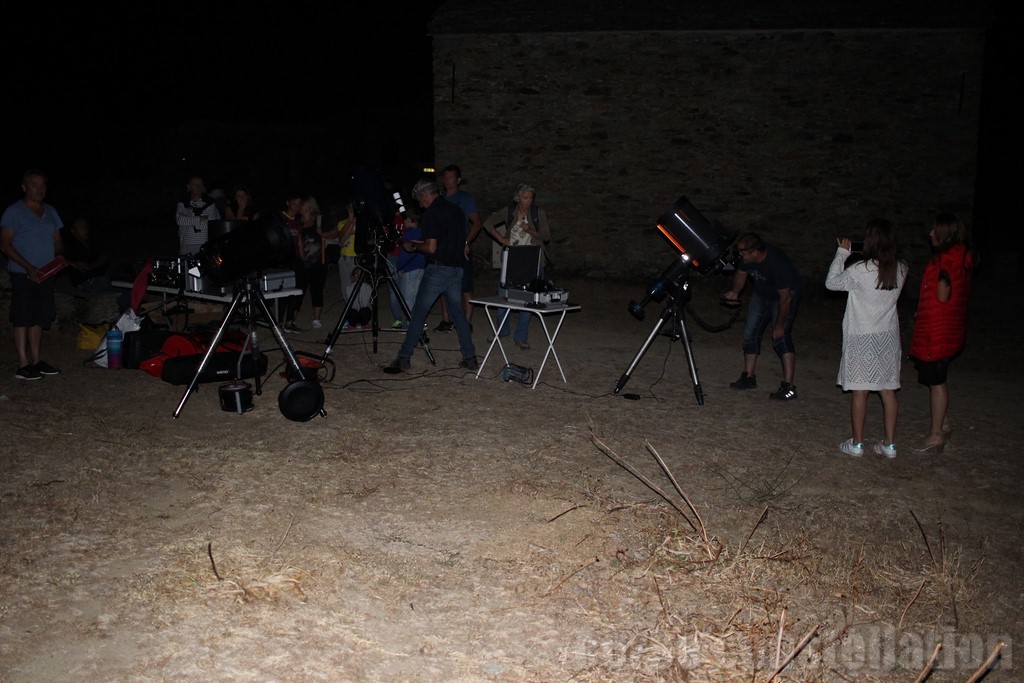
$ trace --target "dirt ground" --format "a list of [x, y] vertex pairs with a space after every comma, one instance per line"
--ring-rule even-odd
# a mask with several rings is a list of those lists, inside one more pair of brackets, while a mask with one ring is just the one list
[[[658, 335], [630, 375], [620, 397], [612, 393], [665, 306], [649, 302], [643, 323], [628, 314], [627, 303], [643, 296], [646, 285], [557, 279], [583, 311], [568, 315], [556, 345], [567, 383], [550, 360], [536, 389], [501, 381], [502, 360], [489, 358], [480, 379], [460, 369], [456, 335], [430, 333], [436, 367], [418, 350], [408, 374], [383, 374], [403, 337], [382, 329], [376, 354], [370, 332], [342, 334], [332, 354], [335, 374], [324, 384], [326, 417], [298, 423], [283, 418], [276, 399], [284, 386], [279, 349], [252, 412], [221, 411], [216, 384], [203, 384], [172, 420], [184, 390], [139, 371], [85, 368], [71, 328], [45, 337], [46, 358], [65, 372], [38, 382], [15, 382], [10, 347], [0, 381], [3, 444], [0, 459], [0, 681], [79, 681], [914, 681], [939, 649], [929, 681], [965, 681], [998, 651], [989, 682], [1022, 680], [1024, 657], [1013, 655], [1023, 636], [1020, 376], [1004, 362], [1021, 354], [1020, 317], [997, 304], [1013, 277], [990, 268], [976, 290], [968, 351], [951, 369], [953, 439], [943, 455], [913, 452], [927, 425], [928, 399], [910, 364], [904, 364], [898, 458], [843, 456], [836, 445], [848, 436], [849, 399], [835, 385], [844, 302], [811, 281], [797, 325], [799, 400], [783, 403], [767, 400], [781, 377], [773, 354], [762, 357], [757, 391], [729, 390], [740, 369], [740, 322], [718, 333], [701, 327], [729, 319], [715, 301], [727, 282], [695, 275], [688, 326], [705, 404], [698, 406], [681, 342]], [[510, 361], [537, 370], [544, 352], [541, 327], [533, 322], [530, 351], [509, 350]], [[319, 355], [329, 329], [291, 337], [293, 350]], [[480, 309], [474, 319], [478, 354], [486, 352], [487, 324]], [[869, 405], [868, 439], [881, 437], [880, 403]], [[917, 289], [909, 286], [903, 300], [906, 335]], [[342, 309], [336, 294], [324, 311], [330, 329]], [[494, 274], [479, 276], [477, 293], [493, 292]], [[299, 324], [309, 329], [308, 301]]]

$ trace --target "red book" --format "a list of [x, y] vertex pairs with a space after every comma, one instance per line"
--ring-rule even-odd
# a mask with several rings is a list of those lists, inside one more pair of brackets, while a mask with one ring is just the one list
[[40, 283], [52, 277], [63, 270], [68, 266], [68, 262], [61, 256], [57, 256], [53, 260], [37, 269], [37, 278]]

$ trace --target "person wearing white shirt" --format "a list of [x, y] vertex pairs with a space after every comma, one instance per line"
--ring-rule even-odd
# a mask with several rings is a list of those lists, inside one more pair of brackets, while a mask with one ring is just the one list
[[177, 203], [176, 212], [176, 220], [178, 227], [179, 249], [179, 255], [193, 255], [199, 252], [200, 247], [209, 240], [209, 221], [221, 218], [215, 199], [207, 194], [205, 184], [201, 176], [192, 176], [189, 180], [186, 187], [187, 194]]

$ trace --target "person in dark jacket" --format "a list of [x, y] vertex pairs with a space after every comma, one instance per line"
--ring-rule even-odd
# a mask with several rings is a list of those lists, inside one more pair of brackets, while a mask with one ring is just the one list
[[454, 326], [458, 334], [462, 356], [459, 366], [472, 371], [477, 370], [478, 364], [470, 327], [461, 304], [463, 269], [469, 250], [465, 215], [459, 207], [440, 196], [437, 184], [433, 179], [424, 179], [414, 185], [412, 194], [423, 209], [420, 225], [423, 239], [419, 241], [404, 241], [401, 247], [407, 252], [419, 252], [426, 256], [427, 263], [412, 311], [408, 330], [398, 356], [387, 369], [395, 373], [409, 369], [413, 351], [423, 335], [425, 321], [432, 306], [439, 296], [445, 295]]

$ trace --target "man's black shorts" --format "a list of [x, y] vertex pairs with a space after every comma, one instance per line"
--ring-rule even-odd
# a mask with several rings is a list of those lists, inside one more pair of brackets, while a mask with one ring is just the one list
[[12, 291], [9, 319], [13, 327], [27, 327], [40, 326], [45, 330], [49, 330], [52, 322], [56, 319], [55, 290], [55, 280], [51, 278], [41, 283], [31, 282], [26, 274], [18, 273], [9, 273]]

